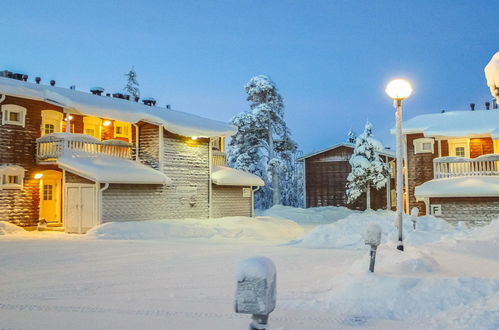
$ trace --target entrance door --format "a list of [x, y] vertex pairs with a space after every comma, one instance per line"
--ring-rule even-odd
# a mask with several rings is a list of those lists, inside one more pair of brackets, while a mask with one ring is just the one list
[[97, 225], [98, 223], [96, 197], [96, 186], [91, 184], [66, 184], [65, 193], [66, 191], [65, 208], [65, 231], [72, 233], [84, 233], [89, 229]]
[[42, 176], [40, 183], [40, 218], [52, 223], [61, 223], [61, 172], [50, 170], [41, 172]]

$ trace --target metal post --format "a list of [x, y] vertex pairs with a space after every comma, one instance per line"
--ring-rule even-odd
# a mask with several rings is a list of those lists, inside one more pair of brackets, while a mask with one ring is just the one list
[[375, 263], [376, 255], [377, 246], [373, 245], [371, 245], [370, 256], [370, 265], [369, 270], [370, 272], [374, 272]]
[[396, 100], [396, 167], [397, 171], [396, 176], [396, 190], [397, 204], [396, 215], [398, 230], [398, 239], [397, 250], [404, 251], [403, 240], [402, 215], [403, 209], [403, 185], [402, 146], [402, 100]]

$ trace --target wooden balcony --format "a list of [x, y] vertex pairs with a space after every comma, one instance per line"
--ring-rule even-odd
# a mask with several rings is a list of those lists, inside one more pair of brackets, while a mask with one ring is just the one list
[[488, 154], [473, 159], [462, 157], [446, 157], [436, 158], [433, 160], [434, 170], [434, 179], [467, 176], [499, 176], [499, 154]]
[[91, 136], [83, 134], [63, 133], [52, 133], [44, 136], [36, 140], [36, 155], [38, 163], [54, 163], [60, 157], [65, 154], [73, 154], [77, 153], [83, 155], [105, 155], [127, 159], [132, 159], [132, 144], [119, 140], [111, 140], [101, 141]]
[[213, 151], [212, 154], [212, 164], [215, 166], [226, 166], [227, 162], [227, 156], [225, 152], [217, 151]]

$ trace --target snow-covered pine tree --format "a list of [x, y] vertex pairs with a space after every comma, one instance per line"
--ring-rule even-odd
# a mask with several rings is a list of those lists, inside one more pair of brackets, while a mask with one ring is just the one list
[[347, 195], [348, 203], [352, 203], [362, 195], [366, 191], [366, 203], [367, 209], [371, 209], [370, 200], [370, 188], [374, 187], [378, 190], [386, 185], [387, 180], [389, 173], [387, 165], [380, 159], [378, 152], [384, 149], [382, 143], [373, 137], [372, 128], [372, 124], [367, 121], [364, 132], [356, 139], [353, 154], [349, 161], [351, 167], [351, 171], [347, 178]]
[[284, 104], [275, 84], [268, 75], [260, 75], [250, 79], [245, 88], [248, 95], [247, 100], [251, 102], [250, 107], [251, 111], [238, 114], [232, 119], [232, 123], [238, 127], [238, 132], [234, 135], [229, 143], [228, 154], [228, 161], [231, 166], [245, 170], [261, 176], [266, 183], [256, 194], [255, 207], [260, 208], [267, 208], [273, 205], [281, 204], [281, 187], [280, 180], [285, 172], [289, 170], [291, 156], [287, 155], [296, 152], [297, 145], [290, 137], [290, 133], [284, 120]]
[[354, 144], [357, 138], [357, 137], [356, 133], [351, 129], [350, 128], [348, 135], [348, 142]]
[[140, 98], [140, 92], [139, 87], [138, 89], [139, 84], [137, 80], [137, 75], [135, 70], [133, 66], [129, 72], [124, 75], [127, 77], [127, 83], [125, 87], [124, 86], [124, 91], [131, 95], [132, 98]]

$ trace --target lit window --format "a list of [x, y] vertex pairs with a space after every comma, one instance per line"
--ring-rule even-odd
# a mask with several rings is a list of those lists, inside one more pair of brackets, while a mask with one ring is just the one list
[[455, 155], [459, 157], [464, 157], [466, 156], [465, 151], [465, 147], [456, 147], [455, 150]]
[[14, 165], [5, 165], [0, 165], [0, 190], [5, 189], [22, 189], [25, 169], [20, 166]]
[[102, 121], [101, 119], [96, 117], [87, 116], [83, 118], [84, 124], [84, 134], [92, 136], [100, 140], [101, 138], [101, 129]]
[[130, 134], [131, 132], [131, 125], [130, 123], [115, 121], [114, 124], [114, 136], [116, 137], [127, 138], [129, 141], [131, 138]]
[[42, 125], [41, 134], [42, 136], [54, 133], [58, 133], [62, 131], [63, 113], [58, 111], [52, 110], [42, 110], [41, 114], [42, 116]]
[[53, 185], [48, 184], [44, 184], [46, 185], [43, 185], [43, 200], [48, 201], [53, 199]]
[[11, 104], [6, 104], [1, 106], [2, 118], [2, 125], [7, 125], [5, 124], [14, 125], [25, 127], [26, 108], [17, 105]]
[[53, 124], [45, 124], [44, 127], [44, 135], [54, 133], [55, 131], [55, 125]]

